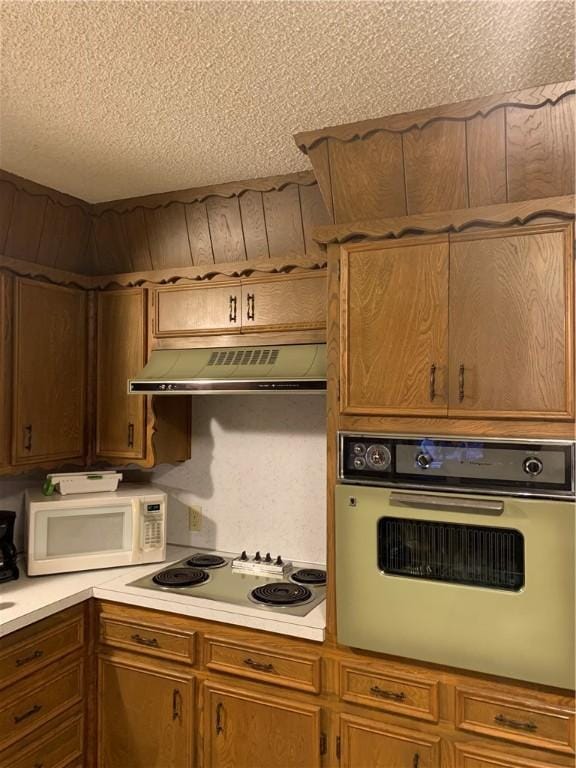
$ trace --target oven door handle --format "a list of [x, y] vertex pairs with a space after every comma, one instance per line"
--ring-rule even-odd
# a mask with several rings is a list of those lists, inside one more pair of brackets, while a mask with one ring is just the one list
[[504, 510], [504, 502], [495, 500], [450, 497], [444, 496], [436, 496], [407, 493], [392, 492], [390, 496], [390, 505], [404, 507], [451, 511], [455, 512], [460, 511], [474, 513], [474, 512], [495, 515], [501, 515]]

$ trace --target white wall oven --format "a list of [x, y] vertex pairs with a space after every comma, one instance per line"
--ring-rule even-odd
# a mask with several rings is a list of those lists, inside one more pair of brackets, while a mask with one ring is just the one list
[[166, 495], [152, 486], [125, 486], [117, 492], [43, 496], [40, 491], [28, 491], [26, 496], [27, 516], [27, 571], [29, 575], [41, 575], [165, 561], [166, 552]]
[[344, 645], [563, 688], [574, 689], [575, 564], [574, 443], [423, 438], [341, 433], [340, 438], [340, 481], [336, 489], [336, 569], [338, 641]]

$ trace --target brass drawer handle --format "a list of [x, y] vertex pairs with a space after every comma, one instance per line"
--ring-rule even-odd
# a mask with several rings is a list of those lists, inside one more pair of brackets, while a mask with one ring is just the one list
[[24, 427], [24, 448], [27, 452], [32, 450], [32, 425], [30, 424]]
[[247, 296], [247, 320], [255, 320], [255, 294], [250, 294], [250, 292]]
[[522, 722], [509, 719], [500, 713], [494, 718], [494, 722], [501, 726], [532, 733], [537, 731], [538, 727], [535, 723], [529, 722]]
[[172, 721], [178, 720], [182, 721], [182, 697], [180, 692], [177, 688], [173, 690], [172, 709]]
[[20, 667], [30, 662], [40, 658], [45, 654], [42, 650], [37, 650], [28, 656], [17, 659], [15, 663], [16, 667]]
[[275, 672], [274, 666], [268, 662], [267, 664], [255, 661], [249, 658], [244, 659], [244, 664], [250, 667], [255, 670], [265, 672]]
[[465, 389], [465, 382], [464, 377], [465, 369], [463, 364], [460, 364], [459, 369], [459, 400], [461, 403], [464, 399]]
[[431, 402], [433, 402], [436, 396], [435, 386], [436, 374], [436, 366], [433, 362], [430, 368], [429, 381], [429, 397]]
[[215, 730], [217, 735], [223, 733], [224, 727], [222, 721], [222, 714], [224, 707], [222, 702], [218, 702], [216, 709], [216, 726]]
[[229, 321], [235, 323], [237, 320], [237, 297], [232, 295], [229, 298]]
[[147, 647], [160, 648], [157, 638], [145, 638], [138, 634], [131, 635], [131, 638], [134, 642]]
[[378, 686], [372, 686], [369, 691], [375, 696], [385, 699], [397, 701], [405, 701], [406, 695], [402, 692], [395, 692], [383, 689]]
[[42, 707], [41, 705], [35, 704], [31, 709], [25, 712], [20, 715], [15, 715], [13, 719], [14, 719], [14, 724], [17, 724], [38, 713], [41, 711]]

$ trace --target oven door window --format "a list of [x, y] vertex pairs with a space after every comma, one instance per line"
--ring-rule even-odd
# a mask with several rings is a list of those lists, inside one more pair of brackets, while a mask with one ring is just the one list
[[378, 522], [378, 564], [381, 571], [391, 575], [517, 592], [523, 588], [525, 581], [524, 537], [519, 531], [507, 528], [457, 524], [392, 517], [383, 517]]
[[38, 513], [36, 519], [36, 531], [37, 557], [50, 559], [99, 554], [114, 554], [132, 551], [132, 506], [128, 504], [114, 506], [86, 509], [69, 509]]

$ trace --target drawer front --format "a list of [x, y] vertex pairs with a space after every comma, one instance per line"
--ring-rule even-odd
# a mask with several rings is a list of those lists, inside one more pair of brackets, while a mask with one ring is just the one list
[[463, 744], [455, 744], [455, 768], [559, 768], [557, 763], [544, 762], [498, 752], [473, 745]]
[[347, 702], [371, 707], [412, 717], [422, 720], [437, 722], [438, 718], [438, 682], [412, 676], [393, 673], [345, 664], [340, 665], [340, 686], [341, 698]]
[[22, 677], [73, 651], [83, 647], [83, 616], [78, 616], [74, 620], [56, 628], [52, 628], [44, 633], [40, 632], [34, 637], [28, 639], [24, 642], [12, 645], [0, 652], [0, 687], [11, 684]]
[[493, 696], [485, 692], [456, 688], [456, 727], [462, 730], [567, 754], [574, 754], [574, 730], [575, 722], [574, 713], [567, 709], [546, 706], [537, 702], [527, 702], [509, 697]]
[[21, 682], [10, 689], [8, 703], [0, 704], [0, 748], [4, 748], [31, 732], [53, 717], [82, 700], [83, 694], [83, 662], [80, 660], [63, 670], [59, 664], [56, 670], [47, 670], [46, 673]]
[[162, 629], [154, 625], [126, 620], [121, 621], [103, 614], [100, 621], [100, 641], [105, 644], [142, 653], [153, 656], [189, 663], [194, 663], [195, 653], [195, 632], [175, 631]]
[[74, 764], [81, 763], [83, 751], [83, 719], [80, 715], [72, 720], [67, 721], [54, 730], [47, 738], [40, 739], [25, 750], [12, 751], [4, 757], [0, 754], [0, 768], [62, 768], [67, 767], [75, 760]]
[[267, 682], [286, 687], [316, 693], [320, 691], [320, 657], [281, 652], [276, 650], [241, 644], [217, 637], [206, 636], [206, 665], [208, 669], [263, 682]]
[[29, 627], [13, 636], [9, 636], [0, 641], [0, 688], [13, 683], [21, 678], [82, 647], [84, 640], [84, 612], [75, 610], [61, 615], [63, 620], [57, 624], [54, 617], [35, 625], [36, 629]]

